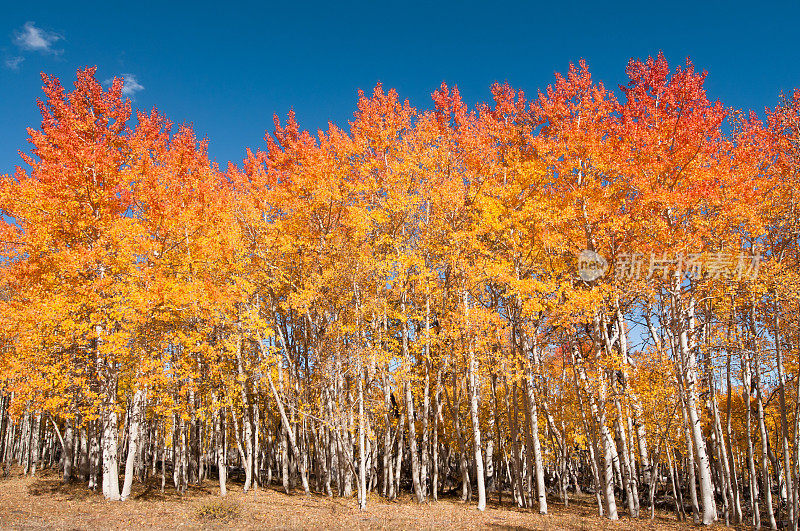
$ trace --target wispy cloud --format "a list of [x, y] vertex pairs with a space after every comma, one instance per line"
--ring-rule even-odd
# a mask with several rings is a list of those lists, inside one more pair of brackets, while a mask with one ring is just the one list
[[[134, 74], [127, 73], [120, 75], [123, 79], [122, 95], [133, 99], [136, 93], [144, 90], [145, 88], [136, 78]], [[105, 85], [110, 85], [114, 79], [110, 78], [105, 81]]]
[[14, 56], [8, 57], [4, 60], [5, 67], [12, 70], [18, 70], [20, 65], [24, 61], [24, 57], [20, 56]]
[[133, 74], [123, 74], [124, 82], [122, 92], [123, 95], [131, 98], [138, 92], [142, 91], [145, 88], [142, 84], [141, 85]]
[[36, 26], [34, 22], [26, 22], [21, 29], [16, 31], [14, 35], [14, 43], [20, 48], [27, 51], [35, 51], [47, 54], [59, 54], [63, 50], [58, 50], [54, 48], [54, 44], [64, 38], [56, 33], [45, 30]]

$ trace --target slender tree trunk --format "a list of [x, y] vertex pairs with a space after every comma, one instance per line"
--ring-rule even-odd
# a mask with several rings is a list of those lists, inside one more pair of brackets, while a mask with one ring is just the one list
[[[509, 392], [507, 380], [504, 374], [503, 380], [505, 393], [504, 392], [505, 403], [511, 429], [510, 435], [512, 444], [513, 460], [511, 464], [510, 471], [512, 478], [512, 491], [516, 491], [516, 502], [519, 507], [525, 507], [525, 498], [523, 493], [522, 470], [519, 442], [518, 436], [520, 432], [519, 429], [517, 399], [517, 387], [516, 380], [513, 384], [513, 394]], [[513, 403], [513, 410], [509, 403], [509, 397], [510, 395]], [[516, 489], [513, 488], [516, 484]]]
[[398, 424], [396, 439], [396, 460], [394, 463], [394, 469], [395, 477], [393, 478], [394, 484], [393, 488], [396, 496], [399, 496], [401, 491], [400, 485], [402, 469], [403, 454], [404, 448], [403, 449], [404, 428], [406, 417], [406, 413], [402, 412]]
[[220, 496], [227, 496], [227, 464], [225, 460], [224, 443], [225, 422], [224, 407], [218, 407], [214, 414], [214, 429], [215, 451], [215, 458], [218, 469], [218, 474], [220, 490]]
[[117, 437], [118, 424], [116, 408], [116, 378], [109, 374], [106, 380], [106, 388], [104, 398], [103, 431], [102, 438], [102, 461], [103, 495], [107, 500], [120, 500]]
[[[291, 448], [300, 469], [301, 483], [305, 494], [309, 494], [310, 490], [305, 462], [296, 441], [295, 435], [285, 411], [284, 405], [276, 388], [270, 371], [267, 371], [268, 383], [278, 408], [282, 424], [287, 434]], [[266, 359], [267, 353], [263, 351], [264, 347], [260, 333], [257, 333], [258, 348], [262, 349], [262, 354]], [[285, 339], [279, 328], [279, 336], [282, 343], [283, 351], [288, 352]], [[280, 359], [278, 362], [280, 367]]]
[[578, 379], [578, 373], [575, 364], [574, 355], [572, 359], [574, 372], [574, 380], [576, 388], [576, 394], [578, 398], [579, 407], [586, 437], [586, 444], [589, 455], [589, 464], [591, 469], [594, 489], [598, 508], [598, 513], [600, 517], [604, 516], [604, 509], [601, 484], [600, 469], [597, 456], [596, 445], [596, 438], [594, 434], [594, 430], [590, 428], [585, 409]]
[[751, 391], [753, 380], [748, 356], [743, 353], [742, 360], [743, 399], [745, 404], [745, 410], [747, 438], [747, 454], [749, 482], [750, 489], [749, 495], [751, 508], [752, 522], [755, 528], [760, 528], [761, 523], [758, 501], [758, 492], [757, 479], [755, 467], [751, 425]]
[[163, 495], [165, 491], [166, 479], [166, 467], [167, 453], [168, 449], [167, 446], [167, 440], [166, 419], [163, 420], [164, 429], [162, 454], [161, 463], [161, 494]]
[[425, 363], [425, 375], [423, 395], [422, 422], [422, 450], [420, 476], [420, 482], [423, 499], [427, 498], [428, 495], [427, 482], [430, 465], [429, 454], [430, 456], [430, 439], [429, 428], [430, 406], [430, 399], [429, 392], [430, 390], [429, 365], [427, 361]]
[[131, 418], [129, 424], [129, 440], [123, 487], [121, 495], [121, 501], [125, 501], [130, 497], [133, 480], [135, 460], [139, 452], [140, 434], [139, 429], [142, 421], [144, 405], [144, 391], [138, 388], [134, 393], [133, 402], [131, 410]]
[[[414, 405], [410, 379], [412, 374], [409, 372], [408, 379], [404, 384], [405, 392], [405, 398], [408, 422], [408, 434], [411, 468], [412, 486], [417, 503], [422, 503], [424, 500], [424, 495], [420, 482], [420, 468], [418, 447], [417, 447]], [[405, 295], [404, 291], [401, 304], [402, 320], [402, 349], [403, 359], [409, 361], [408, 340], [408, 323], [406, 315]]]
[[694, 304], [692, 299], [689, 304], [688, 319], [688, 326], [684, 319], [680, 319], [681, 324], [679, 337], [680, 341], [679, 345], [684, 366], [683, 371], [686, 381], [685, 397], [689, 423], [695, 452], [697, 457], [697, 466], [699, 474], [703, 512], [702, 522], [706, 525], [712, 524], [716, 520], [717, 515], [714, 497], [714, 488], [711, 476], [710, 462], [706, 449], [706, 444], [702, 431], [701, 420], [698, 414], [696, 402], [697, 390], [697, 365], [695, 348], [689, 346], [689, 329], [694, 329]]
[[391, 421], [392, 417], [391, 392], [388, 381], [388, 376], [383, 376], [384, 407], [386, 412], [385, 417], [384, 446], [383, 459], [383, 490], [382, 494], [390, 500], [395, 498], [393, 474], [392, 473], [392, 450]]
[[65, 436], [63, 448], [62, 462], [63, 466], [63, 473], [62, 482], [65, 484], [69, 483], [72, 479], [73, 471], [72, 473], [73, 451], [74, 451], [73, 444], [73, 420], [68, 418], [66, 421]]
[[755, 366], [755, 370], [752, 376], [755, 382], [758, 422], [758, 427], [761, 439], [762, 471], [762, 488], [769, 525], [771, 529], [777, 529], [777, 523], [775, 519], [773, 507], [769, 467], [768, 446], [768, 436], [765, 424], [763, 403], [761, 391], [760, 374], [758, 361], [756, 359]]
[[676, 476], [670, 450], [668, 446], [666, 450], [667, 453], [671, 484], [676, 506], [677, 519], [680, 521], [686, 518], [683, 512], [682, 499], [680, 495], [680, 490], [676, 484]]
[[362, 511], [366, 509], [367, 497], [366, 472], [365, 441], [365, 424], [364, 419], [365, 415], [364, 408], [363, 385], [363, 368], [359, 367], [358, 382], [358, 427], [359, 449], [359, 482], [358, 486], [359, 492], [359, 507]]
[[[726, 380], [727, 384], [726, 395], [726, 426], [725, 449], [729, 465], [729, 473], [731, 477], [733, 492], [733, 498], [732, 502], [734, 517], [734, 522], [738, 525], [743, 522], [743, 516], [741, 502], [741, 492], [737, 470], [736, 463], [733, 452], [734, 443], [731, 420], [732, 394], [731, 359], [732, 355], [729, 349], [726, 354]], [[730, 343], [730, 332], [727, 339]]]
[[432, 470], [431, 493], [434, 501], [438, 501], [439, 475], [439, 443], [438, 432], [439, 420], [442, 414], [441, 410], [442, 406], [441, 398], [442, 374], [442, 367], [437, 372], [436, 388], [434, 395], [433, 421], [432, 430]]
[[[603, 447], [603, 465], [601, 477], [603, 483], [602, 488], [607, 510], [606, 517], [611, 520], [618, 520], [618, 516], [614, 491], [614, 442], [607, 424], [605, 408], [607, 389], [606, 378], [602, 369], [598, 369], [598, 400], [596, 401], [591, 393], [587, 375], [583, 365], [583, 358], [580, 352], [577, 342], [573, 342], [572, 353], [572, 362], [579, 376], [584, 391], [589, 399], [590, 409], [595, 422], [598, 428], [601, 443]], [[596, 356], [599, 359], [600, 351], [599, 344], [595, 344]]]
[[244, 431], [243, 438], [244, 445], [243, 465], [245, 473], [245, 482], [243, 488], [244, 492], [248, 492], [252, 484], [253, 460], [253, 436], [247, 385], [248, 377], [245, 371], [243, 362], [242, 353], [243, 344], [241, 336], [238, 336], [236, 346], [236, 359], [239, 384], [239, 390], [243, 411], [242, 422]]
[[89, 483], [88, 486], [91, 490], [96, 490], [100, 482], [101, 466], [101, 420], [95, 420], [90, 423], [91, 430], [90, 437]]
[[470, 414], [472, 423], [475, 465], [478, 494], [478, 510], [483, 511], [486, 506], [486, 498], [484, 470], [482, 452], [480, 427], [478, 413], [478, 402], [479, 390], [476, 383], [476, 379], [477, 361], [475, 357], [471, 333], [471, 328], [468, 295], [466, 291], [464, 293], [464, 302], [467, 325], [468, 359], [468, 382], [470, 406]]
[[310, 491], [306, 468], [298, 447], [293, 430], [292, 430], [282, 402], [274, 385], [271, 374], [267, 373], [269, 385], [277, 404], [283, 426], [288, 435], [290, 446], [300, 469], [301, 482], [305, 493], [308, 494]]
[[29, 460], [30, 464], [29, 473], [31, 476], [35, 476], [40, 457], [41, 435], [42, 431], [41, 422], [42, 415], [41, 411], [37, 411], [34, 418], [31, 441], [30, 448], [30, 456]]
[[781, 437], [780, 439], [783, 456], [783, 468], [787, 494], [790, 498], [786, 506], [787, 519], [796, 526], [797, 520], [794, 507], [798, 504], [797, 495], [793, 484], [791, 454], [789, 445], [788, 415], [787, 411], [785, 382], [786, 380], [783, 365], [783, 353], [781, 347], [781, 337], [779, 315], [777, 302], [776, 300], [774, 311], [774, 336], [776, 359], [776, 365], [778, 380], [781, 429]]
[[500, 473], [499, 457], [503, 450], [501, 439], [501, 418], [499, 412], [497, 393], [497, 375], [494, 371], [491, 376], [491, 388], [493, 405], [492, 414], [493, 425], [495, 430], [494, 437], [495, 435], [496, 455], [495, 459], [492, 464], [493, 468], [492, 476], [493, 480], [493, 490], [496, 490], [498, 494], [498, 505], [502, 506], [502, 476]]
[[539, 438], [538, 415], [538, 410], [535, 397], [533, 391], [533, 373], [528, 365], [526, 378], [524, 381], [525, 394], [528, 407], [530, 428], [529, 441], [530, 439], [530, 449], [532, 450], [533, 472], [531, 476], [531, 483], [535, 478], [539, 513], [542, 514], [547, 514], [547, 505], [543, 461], [541, 447]]

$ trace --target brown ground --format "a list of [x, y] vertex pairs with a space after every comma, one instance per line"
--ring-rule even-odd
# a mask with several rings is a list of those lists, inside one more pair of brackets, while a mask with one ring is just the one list
[[484, 513], [479, 513], [474, 505], [450, 499], [423, 505], [414, 504], [408, 495], [396, 502], [388, 502], [376, 496], [371, 497], [366, 512], [358, 512], [355, 499], [329, 499], [324, 496], [296, 494], [289, 496], [272, 489], [245, 494], [234, 484], [223, 506], [232, 507], [239, 514], [226, 520], [209, 520], [198, 513], [219, 503], [218, 489], [213, 481], [206, 481], [202, 487], [191, 487], [183, 498], [168, 488], [165, 495], [160, 494], [160, 478], [148, 488], [140, 484], [135, 484], [132, 498], [126, 502], [108, 502], [81, 484], [63, 486], [55, 473], [47, 471], [32, 479], [16, 475], [0, 479], [0, 528], [27, 529], [139, 529], [143, 528], [268, 529], [306, 529], [329, 528], [358, 529], [465, 529], [469, 528], [510, 529], [683, 529], [695, 526], [677, 523], [674, 514], [657, 513], [655, 520], [632, 520], [624, 516], [616, 523], [598, 517], [593, 498], [584, 497], [572, 500], [567, 509], [553, 499], [550, 504], [550, 514], [545, 516], [509, 507], [505, 498], [502, 508], [493, 497]]

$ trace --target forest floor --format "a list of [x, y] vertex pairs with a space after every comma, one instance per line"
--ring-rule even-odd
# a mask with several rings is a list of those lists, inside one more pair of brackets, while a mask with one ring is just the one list
[[272, 488], [243, 494], [239, 485], [231, 484], [228, 496], [223, 500], [219, 497], [217, 484], [209, 479], [201, 486], [191, 486], [183, 497], [168, 487], [165, 494], [160, 493], [160, 477], [145, 485], [135, 482], [131, 499], [125, 502], [109, 502], [82, 484], [62, 485], [57, 474], [52, 471], [45, 471], [32, 478], [13, 474], [0, 480], [0, 529], [172, 529], [176, 528], [227, 529], [469, 529], [477, 528], [502, 529], [592, 530], [599, 529], [684, 529], [698, 526], [677, 521], [674, 514], [657, 511], [655, 520], [644, 519], [632, 520], [621, 511], [621, 520], [614, 522], [598, 517], [594, 497], [575, 496], [566, 508], [554, 498], [549, 504], [550, 514], [543, 515], [509, 506], [507, 495], [499, 507], [495, 493], [483, 513], [478, 512], [474, 503], [463, 503], [458, 498], [417, 505], [408, 494], [393, 503], [371, 495], [366, 512], [359, 511], [355, 499], [329, 498], [319, 495], [287, 494]]

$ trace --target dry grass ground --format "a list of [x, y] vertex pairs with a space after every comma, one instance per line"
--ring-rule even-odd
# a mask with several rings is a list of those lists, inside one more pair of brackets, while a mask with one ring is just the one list
[[191, 487], [185, 496], [179, 496], [170, 488], [163, 496], [160, 492], [160, 478], [148, 485], [135, 484], [132, 498], [126, 502], [108, 502], [81, 484], [63, 486], [54, 472], [45, 472], [32, 479], [14, 475], [0, 480], [0, 527], [15, 529], [165, 529], [170, 528], [235, 529], [463, 529], [478, 528], [501, 529], [658, 529], [683, 529], [694, 526], [677, 522], [673, 514], [657, 513], [655, 520], [631, 520], [624, 516], [617, 523], [598, 518], [593, 498], [577, 498], [566, 509], [554, 499], [550, 506], [551, 514], [544, 516], [504, 505], [500, 507], [494, 497], [484, 513], [477, 512], [474, 504], [465, 504], [458, 500], [446, 499], [432, 504], [416, 505], [407, 495], [396, 502], [388, 502], [378, 497], [371, 497], [366, 512], [358, 511], [355, 500], [298, 494], [290, 496], [272, 489], [244, 494], [235, 484], [226, 500], [221, 502], [214, 482], [206, 481], [202, 487]]

